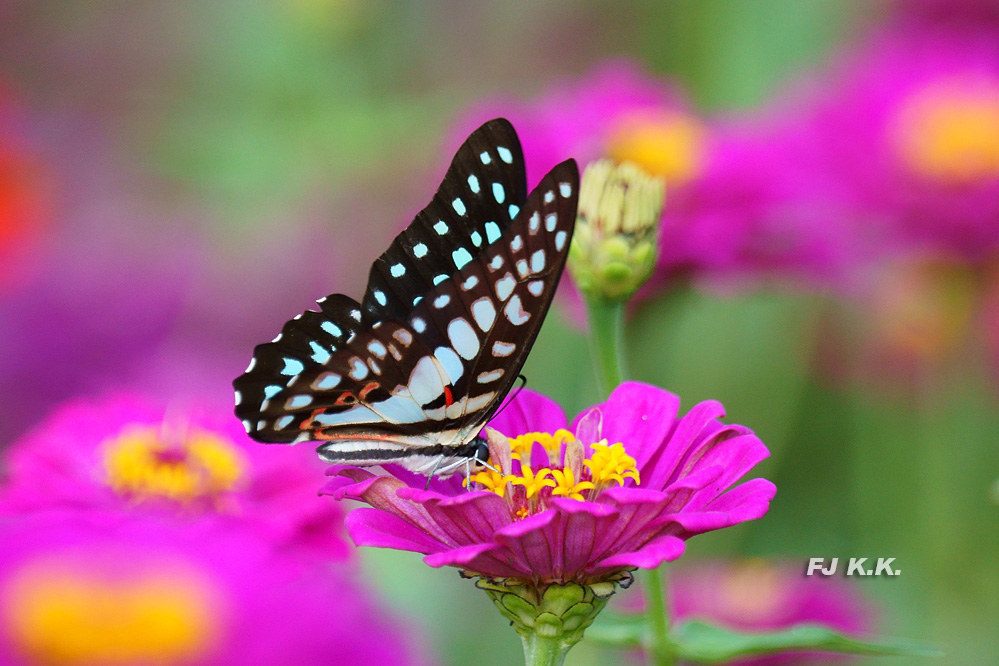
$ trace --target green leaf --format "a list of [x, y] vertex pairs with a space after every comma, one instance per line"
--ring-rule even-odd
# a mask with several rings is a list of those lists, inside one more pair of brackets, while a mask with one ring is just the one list
[[874, 655], [939, 656], [942, 652], [925, 644], [901, 639], [883, 639], [875, 641], [867, 641], [851, 638], [829, 628], [816, 625], [798, 625], [782, 631], [750, 633], [740, 633], [721, 627], [698, 621], [691, 621], [679, 625], [671, 632], [673, 640], [679, 647], [679, 658], [700, 663], [722, 663], [738, 657], [762, 655], [804, 650], [853, 654]]
[[[724, 663], [736, 658], [768, 655], [794, 651], [813, 651], [881, 656], [940, 656], [941, 651], [922, 643], [901, 639], [883, 639], [867, 641], [848, 637], [832, 629], [823, 626], [802, 624], [782, 631], [742, 633], [700, 621], [691, 621], [677, 625], [670, 633], [670, 642], [676, 647], [678, 659], [698, 663]], [[642, 616], [613, 615], [601, 618], [586, 631], [586, 638], [592, 642], [615, 647], [644, 647], [647, 643], [648, 629]]]

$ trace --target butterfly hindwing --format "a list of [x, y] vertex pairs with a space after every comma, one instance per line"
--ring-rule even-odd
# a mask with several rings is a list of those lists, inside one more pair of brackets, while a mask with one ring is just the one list
[[528, 196], [521, 147], [512, 126], [500, 118], [478, 128], [460, 148], [433, 200], [373, 264], [362, 303], [336, 293], [320, 301], [321, 312], [309, 311], [288, 322], [276, 340], [257, 347], [249, 369], [235, 381], [238, 414], [252, 437], [265, 442], [321, 441], [320, 454], [329, 461], [365, 464], [399, 461], [414, 469], [426, 469], [412, 460], [459, 454], [494, 413], [522, 367], [553, 297], [567, 255], [576, 214], [578, 173], [573, 160], [557, 165]]

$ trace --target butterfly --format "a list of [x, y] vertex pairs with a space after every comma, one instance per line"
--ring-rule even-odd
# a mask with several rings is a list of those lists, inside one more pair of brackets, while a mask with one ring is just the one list
[[433, 199], [372, 265], [362, 301], [337, 293], [318, 300], [319, 311], [309, 310], [286, 323], [275, 340], [257, 346], [246, 372], [234, 380], [236, 414], [251, 437], [261, 442], [319, 442], [318, 453], [324, 461], [362, 466], [397, 463], [414, 472], [444, 477], [465, 462], [487, 460], [487, 448], [480, 432], [500, 406], [518, 376], [548, 310], [566, 262], [576, 218], [579, 177], [574, 159], [557, 164], [529, 194], [520, 142], [512, 125], [505, 119], [493, 119], [475, 130], [460, 147]]

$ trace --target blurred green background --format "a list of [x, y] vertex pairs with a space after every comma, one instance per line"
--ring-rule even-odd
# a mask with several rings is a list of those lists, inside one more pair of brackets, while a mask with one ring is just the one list
[[[530, 98], [557, 80], [582, 74], [606, 57], [625, 56], [681, 84], [700, 112], [735, 113], [763, 104], [790, 79], [879, 24], [889, 9], [883, 3], [824, 0], [675, 0], [668, 2], [417, 2], [289, 0], [285, 2], [23, 3], [0, 9], [0, 73], [27, 113], [41, 115], [43, 144], [77, 152], [66, 159], [82, 170], [101, 170], [103, 191], [139, 201], [125, 225], [153, 238], [165, 228], [192, 239], [203, 260], [179, 306], [181, 314], [150, 355], [164, 366], [178, 349], [227, 350], [244, 365], [252, 344], [269, 338], [279, 324], [330, 290], [360, 296], [370, 262], [426, 200], [447, 157], [445, 143], [453, 119], [478, 100], [497, 95]], [[777, 483], [778, 495], [765, 519], [693, 539], [684, 560], [710, 556], [774, 556], [806, 564], [808, 557], [894, 557], [901, 576], [854, 580], [881, 609], [881, 634], [920, 638], [943, 647], [947, 664], [990, 664], [999, 653], [999, 527], [990, 489], [999, 472], [997, 395], [983, 349], [984, 333], [971, 326], [952, 351], [898, 380], [866, 371], [856, 351], [848, 306], [829, 294], [759, 285], [734, 294], [680, 287], [642, 305], [630, 322], [627, 338], [631, 376], [679, 393], [686, 409], [704, 398], [721, 400], [731, 421], [753, 427], [773, 453], [756, 473]], [[399, 615], [411, 621], [444, 664], [510, 664], [521, 660], [520, 644], [481, 592], [451, 570], [430, 570], [416, 554], [363, 549], [364, 572]], [[555, 397], [570, 415], [598, 400], [586, 339], [568, 313], [552, 311], [525, 369], [530, 387]], [[237, 343], [212, 334], [235, 309], [252, 323]], [[568, 660], [575, 665], [606, 663], [619, 657], [583, 643]], [[52, 180], [67, 210], [77, 205], [57, 163]], [[131, 366], [123, 381], [162, 379], [161, 371]], [[190, 384], [181, 374], [155, 391]], [[921, 659], [892, 658], [891, 664], [928, 663]], [[206, 387], [229, 397], [228, 385]], [[6, 435], [26, 425], [14, 419]]]

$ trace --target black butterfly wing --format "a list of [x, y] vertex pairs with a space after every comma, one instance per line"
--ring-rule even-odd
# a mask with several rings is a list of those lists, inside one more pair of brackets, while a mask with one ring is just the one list
[[472, 437], [495, 410], [523, 365], [552, 297], [566, 257], [575, 217], [578, 175], [573, 161], [556, 166], [527, 201], [522, 153], [514, 129], [504, 120], [493, 120], [476, 130], [459, 150], [433, 200], [373, 265], [362, 304], [339, 294], [320, 300], [322, 312], [307, 312], [287, 323], [276, 340], [257, 347], [249, 369], [235, 381], [237, 412], [251, 437], [268, 442], [328, 440], [324, 448], [330, 459], [370, 463], [405, 457], [417, 451], [430, 455], [460, 445]]

